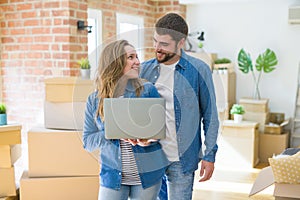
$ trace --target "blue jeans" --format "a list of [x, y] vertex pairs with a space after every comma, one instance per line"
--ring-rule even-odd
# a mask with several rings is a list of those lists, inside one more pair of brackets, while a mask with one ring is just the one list
[[121, 185], [121, 186], [120, 190], [116, 190], [108, 188], [101, 186], [100, 187], [99, 193], [98, 200], [128, 200], [128, 198], [131, 200], [156, 200], [161, 186], [161, 182], [158, 182], [158, 183], [152, 186], [145, 189], [142, 188], [142, 185]]
[[182, 173], [182, 167], [180, 163], [181, 162], [174, 162], [167, 168], [166, 173], [166, 177], [167, 178], [163, 179], [163, 182], [159, 196], [158, 200], [191, 200], [192, 198], [193, 187], [194, 177], [194, 171], [193, 173], [185, 174]]

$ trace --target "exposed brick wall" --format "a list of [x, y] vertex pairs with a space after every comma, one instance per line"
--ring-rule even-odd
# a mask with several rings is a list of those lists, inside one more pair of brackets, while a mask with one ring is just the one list
[[0, 5], [3, 17], [0, 19], [1, 27], [1, 72], [3, 80], [3, 91], [2, 89], [3, 101], [7, 104], [8, 116], [8, 121], [15, 121], [22, 124], [25, 131], [37, 122], [43, 122], [44, 83], [44, 79], [51, 76], [76, 76], [79, 72], [76, 62], [80, 57], [87, 55], [87, 33], [84, 31], [77, 31], [77, 19], [87, 20], [87, 2], [78, 0], [49, 0], [45, 1], [35, 0], [9, 0], [1, 1]]
[[87, 31], [77, 31], [77, 20], [84, 20], [86, 23], [87, 15], [87, 7], [96, 8], [102, 10], [103, 22], [103, 41], [115, 39], [116, 33], [116, 12], [126, 14], [143, 16], [144, 20], [144, 26], [151, 31], [145, 32], [145, 58], [147, 59], [153, 56], [152, 42], [153, 26], [158, 17], [170, 11], [179, 13], [185, 16], [185, 6], [179, 5], [178, 0], [164, 1], [141, 0], [44, 0], [1, 0], [0, 3], [0, 52], [2, 87], [2, 100], [7, 104], [8, 116], [8, 121], [14, 121], [22, 124], [24, 133], [34, 125], [38, 123], [43, 123], [44, 83], [45, 78], [53, 76], [77, 76], [79, 72], [77, 61], [82, 57], [86, 57], [88, 53], [87, 44]]
[[[2, 72], [1, 67], [2, 69], [1, 65], [2, 66], [1, 62], [2, 60], [2, 40], [0, 39], [0, 91], [1, 91], [0, 94], [0, 102], [2, 102], [3, 101], [2, 96], [3, 87], [2, 86], [3, 82], [2, 81]], [[1, 7], [0, 5], [0, 27], [2, 27], [2, 22], [4, 18], [4, 12], [2, 8]], [[0, 29], [0, 37], [1, 39], [2, 38], [1, 35], [2, 34]]]

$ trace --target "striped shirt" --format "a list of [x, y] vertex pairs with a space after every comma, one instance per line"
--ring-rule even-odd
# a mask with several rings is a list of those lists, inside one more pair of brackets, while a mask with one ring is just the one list
[[137, 185], [141, 184], [141, 182], [137, 167], [134, 155], [132, 149], [131, 144], [122, 140], [120, 140], [121, 153], [122, 161], [122, 181], [121, 183], [125, 185]]

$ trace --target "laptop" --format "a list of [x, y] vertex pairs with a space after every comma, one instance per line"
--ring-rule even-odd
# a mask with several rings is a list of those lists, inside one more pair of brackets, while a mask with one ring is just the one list
[[162, 139], [166, 137], [165, 118], [165, 100], [162, 98], [104, 98], [104, 114], [105, 122], [104, 120], [105, 136], [108, 139]]

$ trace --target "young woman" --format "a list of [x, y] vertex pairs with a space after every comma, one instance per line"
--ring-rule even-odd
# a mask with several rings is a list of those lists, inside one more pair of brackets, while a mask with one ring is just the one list
[[108, 199], [115, 200], [126, 200], [129, 198], [132, 200], [155, 200], [159, 192], [161, 185], [161, 181], [164, 174], [167, 163], [167, 159], [161, 148], [161, 146], [157, 141], [149, 140], [131, 140], [125, 138], [121, 140], [109, 140], [104, 137], [104, 129], [105, 117], [103, 113], [103, 98], [113, 98], [160, 97], [155, 87], [150, 82], [143, 82], [139, 77], [139, 72], [140, 62], [134, 47], [125, 40], [119, 40], [109, 44], [103, 49], [100, 60], [96, 82], [97, 90], [89, 96], [86, 107], [83, 137], [84, 148], [89, 151], [100, 149], [100, 159], [101, 165], [99, 199], [104, 200]]

